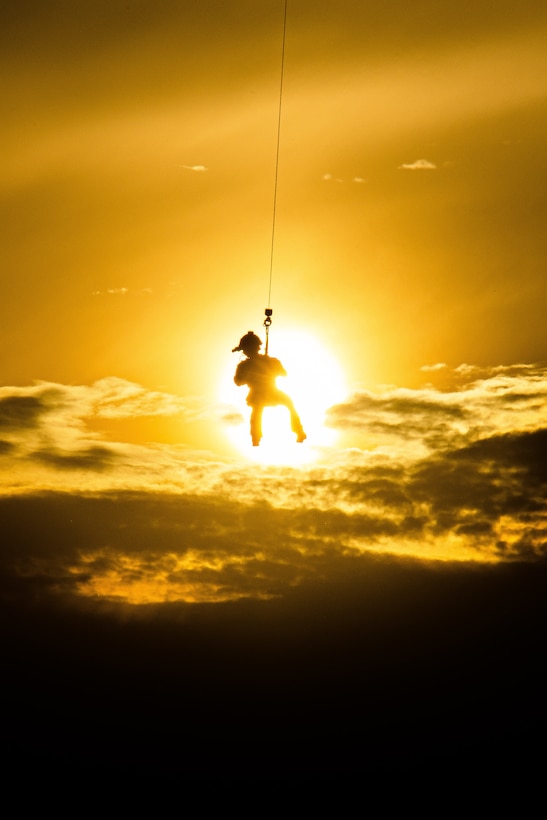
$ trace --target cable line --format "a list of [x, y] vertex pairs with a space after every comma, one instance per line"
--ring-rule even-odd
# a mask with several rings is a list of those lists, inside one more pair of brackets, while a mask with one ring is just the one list
[[267, 307], [265, 311], [266, 319], [265, 317], [264, 324], [266, 336], [265, 353], [268, 354], [268, 343], [269, 331], [272, 321], [271, 297], [274, 253], [277, 201], [278, 178], [280, 146], [281, 121], [283, 94], [286, 29], [287, 19], [287, 10], [288, 0], [285, 0], [284, 5], [281, 63], [278, 111], [277, 136], [275, 166], [274, 188], [271, 241], [268, 298]]

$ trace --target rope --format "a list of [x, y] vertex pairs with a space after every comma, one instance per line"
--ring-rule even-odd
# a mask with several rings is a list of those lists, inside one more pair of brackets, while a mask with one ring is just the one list
[[280, 144], [281, 120], [283, 90], [286, 28], [287, 18], [287, 10], [288, 0], [285, 0], [284, 9], [283, 31], [282, 42], [281, 65], [279, 95], [276, 154], [274, 188], [272, 227], [269, 280], [268, 297], [268, 309], [270, 308], [271, 302], [272, 276], [275, 238], [275, 231], [277, 200], [278, 177]]

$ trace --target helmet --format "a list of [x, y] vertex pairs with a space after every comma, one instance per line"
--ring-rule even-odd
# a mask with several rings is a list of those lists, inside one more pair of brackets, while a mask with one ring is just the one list
[[242, 351], [246, 354], [257, 352], [262, 345], [262, 341], [260, 339], [253, 331], [250, 331], [240, 339], [239, 345], [232, 350], [232, 352]]

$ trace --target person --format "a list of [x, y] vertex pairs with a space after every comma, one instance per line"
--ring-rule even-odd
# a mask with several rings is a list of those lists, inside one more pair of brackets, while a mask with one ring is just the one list
[[292, 431], [297, 435], [296, 442], [301, 443], [307, 439], [301, 421], [289, 396], [277, 388], [276, 382], [277, 376], [287, 376], [286, 371], [279, 360], [264, 354], [260, 354], [261, 340], [252, 330], [241, 338], [238, 346], [234, 348], [231, 352], [243, 352], [247, 358], [238, 364], [234, 377], [235, 384], [239, 386], [248, 385], [250, 389], [246, 401], [251, 408], [250, 429], [253, 446], [258, 446], [262, 437], [262, 414], [265, 406], [276, 406], [283, 405], [289, 409]]

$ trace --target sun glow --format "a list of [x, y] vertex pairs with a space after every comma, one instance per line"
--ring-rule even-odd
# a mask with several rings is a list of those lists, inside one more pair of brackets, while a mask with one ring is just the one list
[[249, 429], [250, 408], [246, 405], [247, 387], [236, 387], [232, 378], [239, 360], [235, 355], [222, 381], [220, 400], [234, 410], [230, 415], [232, 423], [226, 425], [226, 432], [231, 442], [239, 451], [257, 462], [271, 464], [303, 464], [317, 459], [325, 447], [333, 446], [337, 436], [336, 432], [324, 425], [325, 413], [328, 408], [343, 399], [346, 394], [345, 382], [342, 371], [337, 362], [319, 342], [316, 338], [304, 332], [283, 330], [271, 335], [269, 355], [279, 359], [287, 371], [287, 376], [278, 378], [277, 386], [290, 396], [302, 421], [307, 437], [305, 442], [297, 444], [290, 426], [289, 411], [284, 407], [266, 407], [263, 416], [263, 438], [259, 447], [252, 447]]

